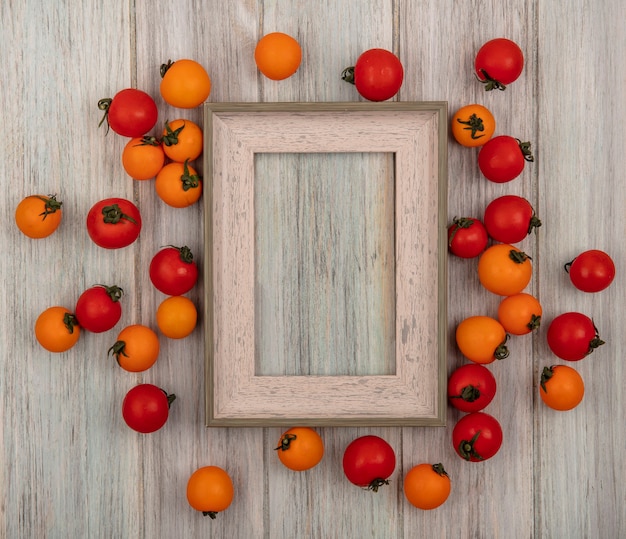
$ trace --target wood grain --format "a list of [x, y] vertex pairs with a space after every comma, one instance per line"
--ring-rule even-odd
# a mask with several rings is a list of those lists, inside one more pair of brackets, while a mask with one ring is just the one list
[[[0, 537], [145, 537], [340, 538], [461, 537], [614, 538], [626, 536], [624, 354], [624, 218], [626, 191], [622, 161], [626, 140], [622, 125], [626, 122], [624, 6], [622, 0], [555, 2], [478, 0], [471, 2], [391, 0], [321, 2], [244, 0], [220, 2], [182, 0], [176, 3], [135, 1], [33, 2], [10, 0], [0, 3], [3, 106], [0, 110], [4, 141], [0, 148], [0, 189], [9, 209], [2, 214], [0, 277], [2, 284], [0, 407]], [[448, 218], [481, 215], [490, 200], [502, 194], [519, 194], [531, 200], [544, 226], [519, 245], [534, 258], [534, 278], [528, 290], [538, 295], [544, 308], [544, 324], [535, 336], [510, 338], [511, 357], [492, 366], [499, 392], [487, 411], [501, 420], [506, 440], [494, 459], [473, 465], [458, 458], [450, 444], [451, 428], [460, 415], [449, 408], [447, 428], [360, 427], [319, 428], [326, 445], [325, 459], [315, 469], [297, 474], [284, 468], [273, 453], [281, 428], [204, 428], [204, 341], [200, 326], [187, 340], [162, 340], [161, 358], [149, 372], [138, 375], [123, 372], [106, 353], [123, 325], [140, 322], [155, 327], [154, 313], [163, 296], [151, 287], [146, 270], [154, 253], [165, 244], [187, 244], [201, 262], [204, 224], [201, 204], [180, 211], [166, 206], [155, 195], [152, 182], [134, 182], [124, 174], [119, 157], [125, 140], [96, 126], [102, 117], [96, 102], [134, 84], [155, 96], [162, 121], [183, 117], [202, 123], [202, 110], [176, 110], [158, 96], [159, 66], [169, 59], [195, 58], [205, 65], [213, 80], [211, 102], [362, 101], [354, 87], [340, 80], [340, 72], [371, 46], [398, 52], [406, 73], [397, 101], [447, 100], [450, 114], [464, 104], [481, 102], [495, 114], [498, 133], [532, 141], [536, 159], [517, 180], [503, 186], [487, 183], [476, 168], [476, 151], [450, 143]], [[551, 412], [537, 398], [538, 375], [546, 364], [559, 363], [547, 347], [544, 333], [551, 318], [565, 309], [592, 315], [606, 344], [575, 366], [587, 383], [584, 402], [570, 413]], [[44, 352], [32, 338], [34, 319], [48, 305], [72, 306], [83, 289], [103, 281], [125, 289], [123, 321], [106, 334], [84, 334], [75, 348], [61, 356]], [[138, 203], [146, 225], [137, 244], [112, 253], [96, 247], [87, 236], [83, 222], [90, 205], [107, 196], [124, 196]], [[372, 433], [386, 438], [397, 452], [397, 466], [389, 486], [374, 494], [347, 483], [340, 466], [344, 447], [357, 436]], [[482, 290], [476, 279], [476, 260], [449, 260], [448, 372], [463, 363], [451, 333], [465, 315], [495, 313], [499, 299]], [[501, 35], [515, 40], [526, 54], [525, 72], [505, 92], [485, 93], [472, 74], [473, 57], [482, 42]], [[153, 382], [178, 395], [165, 429], [148, 437], [130, 431], [121, 419], [120, 406], [127, 389], [141, 381]], [[212, 522], [187, 506], [185, 483], [196, 466], [219, 464], [233, 475], [236, 501]], [[403, 475], [418, 462], [443, 462], [452, 478], [453, 491], [446, 505], [431, 512], [416, 510], [405, 501], [401, 488]], [[296, 75], [282, 82], [268, 81], [255, 68], [252, 51], [260, 36], [273, 30], [293, 34], [303, 46], [303, 62]], [[45, 240], [26, 240], [15, 228], [11, 213], [21, 198], [36, 193], [56, 193], [65, 206], [61, 229]], [[619, 270], [611, 289], [592, 295], [574, 290], [561, 266], [589, 247], [608, 251]], [[188, 295], [203, 308], [205, 282]]]

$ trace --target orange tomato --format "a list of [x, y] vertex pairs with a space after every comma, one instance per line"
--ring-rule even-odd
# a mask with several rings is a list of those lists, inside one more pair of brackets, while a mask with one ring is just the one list
[[181, 208], [189, 206], [198, 201], [202, 193], [202, 182], [195, 169], [187, 164], [189, 163], [170, 162], [163, 167], [156, 176], [155, 183], [155, 189], [157, 194], [162, 201], [171, 206], [177, 208]]
[[36, 320], [34, 329], [36, 339], [43, 348], [51, 352], [58, 353], [67, 351], [77, 343], [80, 335], [80, 329], [76, 317], [67, 308], [59, 306], [53, 306], [43, 311]]
[[61, 202], [56, 200], [55, 195], [46, 196], [42, 195], [32, 195], [24, 198], [17, 206], [15, 212], [15, 221], [18, 228], [22, 233], [28, 237], [35, 239], [41, 239], [49, 236], [59, 227], [62, 217]]
[[226, 471], [217, 466], [205, 466], [194, 471], [188, 480], [186, 492], [188, 503], [194, 509], [213, 519], [216, 518], [217, 513], [224, 510], [230, 506], [234, 497], [234, 488], [232, 480]]
[[195, 160], [202, 153], [203, 145], [203, 134], [201, 128], [195, 123], [189, 120], [179, 119], [170, 122], [166, 122], [162, 138], [163, 149], [167, 157], [173, 161], [182, 163]]
[[462, 354], [472, 362], [482, 364], [487, 364], [492, 362], [497, 359], [503, 359], [509, 356], [509, 352], [506, 346], [506, 342], [508, 337], [504, 328], [498, 321], [493, 318], [486, 316], [470, 316], [460, 322], [457, 327], [455, 336], [457, 345]]
[[109, 350], [109, 354], [113, 353], [120, 367], [125, 370], [131, 372], [143, 372], [150, 368], [156, 361], [158, 357], [160, 349], [160, 344], [157, 334], [147, 326], [136, 324], [125, 327], [119, 334], [116, 342]]
[[157, 141], [155, 137], [146, 136], [142, 137], [136, 137], [129, 140], [122, 151], [122, 164], [127, 174], [136, 180], [147, 180], [155, 177], [165, 163], [165, 154], [161, 143]]
[[300, 45], [294, 38], [284, 33], [278, 32], [273, 32], [262, 37], [257, 44], [254, 53], [254, 58], [259, 71], [268, 78], [272, 80], [282, 80], [288, 78], [296, 72], [301, 62], [302, 52]]
[[481, 146], [487, 142], [494, 134], [496, 125], [495, 120], [491, 112], [485, 107], [478, 104], [471, 104], [460, 108], [453, 116], [451, 122], [451, 132], [456, 141], [463, 146], [468, 147], [476, 147]]
[[451, 491], [451, 482], [449, 477], [441, 463], [433, 465], [426, 463], [415, 465], [405, 476], [403, 488], [405, 496], [412, 505], [420, 509], [426, 510], [430, 510], [440, 506], [447, 500]]
[[211, 80], [207, 72], [203, 66], [195, 60], [187, 59], [181, 59], [174, 62], [170, 61], [166, 64], [161, 65], [161, 74], [160, 93], [164, 100], [170, 105], [178, 108], [189, 109], [197, 107], [207, 99], [211, 91]]
[[324, 444], [319, 434], [313, 429], [306, 427], [294, 427], [283, 433], [276, 448], [278, 457], [282, 464], [288, 468], [295, 471], [303, 471], [312, 468], [320, 462], [324, 453]]
[[495, 294], [503, 296], [510, 296], [521, 292], [529, 284], [532, 274], [532, 265], [530, 257], [519, 249], [509, 244], [495, 244], [486, 249], [480, 257], [478, 264], [478, 274], [479, 280], [483, 287]]
[[172, 339], [179, 339], [187, 337], [195, 328], [197, 321], [197, 310], [193, 302], [188, 298], [184, 296], [172, 296], [163, 300], [157, 308], [156, 317], [158, 327], [165, 336]]
[[584, 396], [584, 383], [580, 374], [574, 368], [564, 365], [559, 365], [550, 367], [544, 367], [541, 377], [539, 391], [542, 401], [549, 407], [555, 410], [562, 411], [570, 410], [576, 407], [582, 400]]
[[516, 335], [524, 335], [529, 333], [534, 330], [539, 328], [542, 314], [542, 308], [540, 303], [534, 296], [522, 292], [505, 298], [499, 303], [497, 318], [508, 333]]

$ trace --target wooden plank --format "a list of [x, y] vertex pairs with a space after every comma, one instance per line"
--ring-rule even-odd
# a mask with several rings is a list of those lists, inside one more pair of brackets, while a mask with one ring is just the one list
[[[0, 533], [3, 537], [74, 537], [139, 535], [142, 517], [136, 512], [140, 492], [128, 486], [138, 484], [139, 443], [124, 430], [119, 409], [125, 384], [117, 366], [105, 357], [113, 338], [110, 334], [83, 334], [74, 349], [59, 355], [46, 352], [35, 341], [31, 330], [40, 311], [56, 303], [72, 309], [82, 290], [97, 283], [118, 284], [125, 289], [123, 324], [133, 317], [133, 250], [105, 251], [90, 241], [83, 222], [91, 205], [108, 195], [132, 198], [132, 186], [120, 180], [123, 173], [119, 157], [123, 142], [97, 126], [102, 113], [97, 109], [97, 101], [129, 85], [130, 29], [129, 13], [124, 2], [49, 3], [3, 2], [1, 6], [4, 68], [0, 76], [5, 98], [0, 117], [3, 125], [8, 126], [0, 160], [3, 199], [7, 202], [6, 223], [1, 238], [2, 248], [13, 253], [0, 261], [3, 286], [2, 307], [6, 315], [0, 334], [6, 350], [1, 359], [0, 402], [2, 451]], [[28, 240], [12, 224], [12, 210], [23, 196], [56, 193], [63, 204], [64, 220], [53, 236], [42, 240]], [[103, 506], [115, 517], [106, 521], [101, 518]], [[111, 46], [110, 35], [117, 35], [115, 46]], [[94, 66], [108, 66], [105, 73]]]
[[[400, 57], [405, 66], [405, 82], [400, 91], [400, 99], [448, 100], [450, 117], [460, 106], [479, 102], [490, 109], [496, 118], [496, 135], [505, 134], [534, 138], [536, 102], [533, 93], [535, 68], [533, 57], [535, 35], [534, 10], [532, 3], [522, 1], [503, 3], [488, 1], [476, 3], [403, 2], [400, 6], [399, 17]], [[498, 419], [504, 431], [504, 442], [499, 454], [484, 463], [467, 463], [457, 456], [452, 445], [452, 429], [462, 414], [449, 409], [447, 428], [403, 429], [402, 473], [422, 462], [443, 463], [452, 480], [452, 493], [447, 503], [435, 511], [421, 511], [402, 501], [404, 512], [404, 538], [435, 534], [441, 537], [530, 537], [533, 533], [532, 465], [533, 461], [532, 337], [514, 337], [509, 342], [511, 357], [488, 366], [498, 382], [498, 394], [485, 411]], [[531, 166], [517, 179], [507, 184], [493, 184], [482, 177], [476, 162], [478, 150], [461, 147], [452, 138], [449, 148], [448, 172], [449, 176], [448, 219], [465, 216], [482, 218], [483, 211], [490, 200], [504, 194], [519, 194], [532, 199], [537, 174]], [[448, 267], [449, 372], [468, 361], [459, 353], [454, 340], [455, 327], [465, 316], [476, 315], [496, 316], [499, 298], [483, 289], [476, 278], [476, 259], [466, 260], [450, 257]], [[514, 39], [526, 53], [529, 60], [521, 77], [506, 90], [487, 93], [473, 75], [473, 60], [478, 48], [489, 39], [502, 36]], [[534, 256], [532, 239], [522, 241], [520, 246]]]
[[[540, 289], [547, 322], [564, 311], [580, 311], [592, 317], [606, 343], [584, 360], [570, 365], [581, 374], [586, 386], [584, 401], [574, 410], [560, 413], [547, 409], [537, 398], [535, 435], [537, 444], [536, 477], [537, 535], [548, 537], [618, 537], [626, 534], [626, 492], [622, 486], [626, 471], [624, 451], [626, 403], [624, 399], [623, 341], [624, 312], [621, 306], [626, 298], [622, 269], [626, 259], [623, 242], [618, 240], [624, 233], [623, 205], [626, 200], [626, 190], [619, 164], [626, 145], [623, 124], [626, 119], [623, 85], [626, 75], [626, 63], [621, 52], [626, 45], [626, 37], [618, 21], [625, 13], [623, 2], [616, 1], [597, 5], [578, 1], [565, 8], [555, 5], [539, 4], [538, 93], [541, 105], [539, 123], [542, 158], [539, 164], [539, 207], [545, 217], [546, 232], [539, 250], [541, 278]], [[595, 294], [586, 294], [573, 288], [562, 266], [586, 249], [603, 249], [612, 256], [618, 268], [615, 281], [609, 289]], [[545, 365], [566, 363], [552, 355], [544, 337], [538, 343], [537, 378]]]

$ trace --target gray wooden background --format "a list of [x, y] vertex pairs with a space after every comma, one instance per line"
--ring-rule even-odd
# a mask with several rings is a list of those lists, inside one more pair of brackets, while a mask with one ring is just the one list
[[[623, 0], [586, 1], [476, 0], [278, 1], [266, 0], [149, 2], [145, 0], [4, 0], [0, 5], [0, 87], [2, 92], [0, 162], [2, 221], [0, 360], [0, 536], [10, 538], [167, 538], [176, 537], [355, 538], [476, 537], [614, 538], [626, 536], [624, 354], [624, 245], [626, 78]], [[153, 253], [164, 244], [186, 244], [202, 259], [202, 204], [182, 210], [167, 207], [157, 199], [150, 182], [132, 183], [119, 162], [124, 140], [99, 128], [98, 100], [133, 85], [155, 94], [163, 120], [178, 116], [201, 121], [201, 110], [178, 111], [167, 108], [158, 95], [159, 64], [188, 56], [203, 62], [213, 78], [212, 101], [357, 101], [356, 90], [340, 80], [341, 70], [372, 46], [396, 50], [406, 69], [399, 100], [446, 100], [451, 110], [479, 101], [495, 113], [498, 133], [532, 141], [536, 159], [515, 182], [503, 185], [489, 184], [476, 170], [476, 151], [449, 144], [449, 216], [480, 216], [488, 201], [504, 193], [522, 194], [531, 200], [544, 223], [538, 234], [520, 244], [534, 259], [535, 274], [530, 289], [543, 303], [545, 320], [569, 309], [592, 315], [607, 344], [575, 366], [586, 380], [587, 393], [581, 406], [565, 414], [544, 408], [535, 389], [543, 366], [558, 362], [545, 345], [545, 327], [535, 336], [510, 340], [511, 357], [492, 366], [500, 391], [488, 410], [502, 422], [505, 438], [501, 451], [487, 463], [469, 464], [458, 458], [450, 445], [451, 429], [459, 414], [449, 410], [447, 428], [321, 428], [327, 456], [317, 468], [297, 475], [282, 467], [272, 450], [282, 429], [205, 429], [202, 331], [182, 341], [162, 340], [162, 356], [149, 372], [137, 376], [122, 371], [106, 353], [123, 325], [138, 322], [155, 326], [154, 313], [163, 296], [151, 288], [146, 271]], [[72, 351], [57, 356], [43, 351], [33, 339], [33, 324], [40, 311], [53, 304], [72, 306], [82, 289], [102, 281], [125, 289], [123, 320], [115, 331], [84, 335]], [[138, 243], [121, 251], [104, 251], [89, 241], [83, 221], [92, 203], [107, 196], [124, 196], [138, 203], [146, 225]], [[385, 437], [397, 451], [398, 465], [390, 486], [373, 495], [345, 481], [341, 469], [342, 450], [355, 436], [370, 432]], [[504, 92], [486, 94], [472, 76], [472, 58], [482, 42], [502, 35], [517, 41], [528, 59], [522, 77]], [[126, 391], [139, 380], [155, 383], [178, 395], [166, 428], [143, 437], [124, 426], [119, 408]], [[227, 468], [234, 480], [237, 495], [231, 507], [211, 522], [187, 506], [184, 487], [192, 470], [207, 463]], [[254, 43], [265, 33], [276, 30], [291, 33], [304, 45], [303, 63], [295, 76], [279, 83], [260, 78], [253, 62]], [[453, 479], [453, 491], [446, 505], [429, 513], [414, 509], [402, 498], [402, 475], [422, 461], [443, 463]], [[498, 299], [479, 288], [474, 261], [449, 260], [449, 328], [469, 314], [495, 314]], [[13, 210], [21, 198], [32, 193], [57, 193], [66, 210], [61, 228], [47, 240], [33, 241], [22, 236], [13, 225]], [[611, 289], [592, 296], [573, 290], [561, 266], [588, 248], [606, 249], [615, 259], [619, 272]], [[449, 370], [464, 362], [450, 337]], [[189, 296], [203, 308], [202, 283]]]

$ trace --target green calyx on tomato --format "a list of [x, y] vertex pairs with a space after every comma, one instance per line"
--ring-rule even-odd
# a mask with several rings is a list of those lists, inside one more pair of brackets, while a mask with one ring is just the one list
[[128, 357], [125, 351], [126, 343], [125, 341], [120, 340], [115, 342], [113, 346], [108, 350], [107, 355], [114, 355], [118, 364], [120, 364], [120, 355]]
[[169, 409], [176, 398], [176, 395], [174, 394], [168, 394], [164, 389], [160, 388], [166, 396], [168, 408]]
[[78, 321], [75, 315], [71, 313], [65, 313], [63, 318], [63, 322], [69, 333], [72, 334], [74, 333], [74, 327], [79, 326]]
[[187, 246], [178, 247], [173, 245], [169, 245], [167, 246], [178, 251], [179, 253], [180, 260], [185, 263], [190, 264], [193, 262], [193, 254], [190, 248]]
[[180, 179], [181, 179], [183, 191], [187, 191], [193, 188], [198, 188], [200, 184], [200, 178], [198, 174], [193, 174], [193, 175], [189, 173], [188, 163], [189, 159], [186, 159], [184, 165], [183, 174]]
[[544, 368], [541, 375], [540, 381], [540, 385], [544, 392], [548, 392], [546, 385], [546, 382], [554, 375], [553, 366], [549, 367], [544, 367]]
[[475, 73], [475, 75], [478, 81], [484, 84], [484, 89], [487, 91], [491, 91], [495, 89], [502, 91], [506, 90], [506, 85], [491, 77], [489, 75], [484, 69], [480, 69], [480, 73], [483, 75], [484, 79], [480, 79]]
[[528, 260], [533, 260], [530, 256], [523, 252], [518, 250], [512, 249], [509, 253], [509, 258], [514, 262], [518, 264], [522, 264]]
[[506, 359], [510, 354], [510, 352], [507, 347], [506, 344], [509, 338], [509, 335], [507, 334], [504, 341], [497, 347], [494, 353], [494, 357], [498, 360]]
[[529, 162], [533, 162], [534, 160], [531, 149], [531, 142], [527, 141], [523, 142], [519, 139], [515, 139], [518, 143], [523, 156], [525, 160]]
[[355, 83], [354, 75], [355, 71], [355, 66], [351, 66], [346, 68], [342, 71], [341, 77], [344, 81], [354, 85]]
[[103, 285], [101, 284], [97, 286], [101, 286], [105, 289], [106, 293], [109, 297], [114, 303], [119, 301], [123, 297], [124, 293], [123, 289], [115, 285], [109, 286]]
[[478, 132], [483, 132], [485, 128], [482, 118], [479, 117], [474, 113], [470, 115], [469, 120], [464, 121], [457, 117], [457, 122], [468, 126], [463, 128], [465, 130], [471, 130], [471, 138], [475, 140], [484, 137], [484, 134], [477, 135]]
[[56, 200], [56, 195], [48, 195], [48, 197], [36, 196], [44, 202], [44, 211], [38, 215], [43, 216], [41, 220], [45, 220], [48, 215], [54, 213], [59, 210], [60, 210], [62, 206], [62, 202]]
[[167, 63], [165, 63], [161, 64], [160, 69], [160, 74], [161, 78], [163, 78], [168, 70], [171, 68], [174, 63], [171, 59], [168, 59]]
[[117, 224], [123, 219], [131, 222], [137, 225], [137, 221], [132, 217], [126, 214], [124, 214], [118, 204], [111, 204], [113, 205], [106, 206], [102, 208], [102, 213], [104, 217], [103, 222], [110, 224]]
[[541, 323], [541, 316], [540, 316], [533, 314], [531, 315], [531, 319], [529, 322], [526, 326], [532, 331], [533, 331], [539, 328]]
[[162, 139], [162, 143], [166, 146], [170, 146], [178, 144], [178, 136], [185, 126], [184, 124], [173, 131], [170, 126], [168, 121], [165, 122], [166, 135]]
[[107, 124], [107, 135], [111, 126], [108, 121], [108, 116], [109, 108], [112, 102], [112, 98], [104, 98], [99, 100], [97, 105], [99, 110], [104, 111], [104, 114], [98, 125], [99, 128], [106, 120]]
[[443, 463], [439, 463], [432, 465], [432, 469], [439, 475], [442, 476], [449, 477], [448, 473], [447, 473], [442, 464]]
[[378, 490], [381, 486], [390, 484], [390, 480], [379, 478], [375, 478], [366, 488], [366, 490], [370, 490], [374, 492], [378, 492]]
[[466, 402], [475, 402], [481, 395], [479, 388], [473, 385], [468, 385], [463, 387], [459, 395], [451, 395], [450, 398], [457, 399], [461, 399]]
[[141, 141], [135, 146], [157, 146], [160, 144], [159, 140], [155, 137], [154, 136], [144, 135], [141, 139]]
[[285, 451], [289, 449], [290, 445], [293, 440], [297, 439], [297, 435], [291, 433], [287, 433], [282, 437], [280, 441], [280, 445], [273, 449], [278, 450]]
[[484, 460], [484, 458], [476, 451], [474, 446], [479, 437], [481, 432], [479, 429], [474, 435], [471, 440], [461, 440], [461, 441], [458, 447], [460, 456], [469, 462], [472, 457], [479, 460]]
[[605, 341], [602, 340], [599, 335], [599, 332], [595, 324], [592, 319], [593, 327], [595, 332], [595, 336], [594, 337], [589, 343], [589, 348], [587, 354], [591, 354], [594, 350], [600, 346], [605, 344]]

